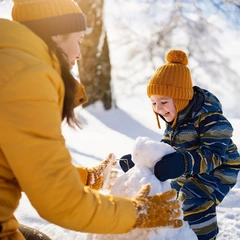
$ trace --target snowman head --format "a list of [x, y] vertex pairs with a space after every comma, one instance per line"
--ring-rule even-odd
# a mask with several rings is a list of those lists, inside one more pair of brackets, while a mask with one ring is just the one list
[[152, 140], [150, 138], [146, 137], [138, 137], [135, 142], [135, 144], [132, 151], [132, 160], [135, 164], [137, 167], [146, 166], [149, 168], [153, 168], [156, 163], [157, 162], [162, 159], [162, 157], [175, 151], [171, 146], [165, 143]]

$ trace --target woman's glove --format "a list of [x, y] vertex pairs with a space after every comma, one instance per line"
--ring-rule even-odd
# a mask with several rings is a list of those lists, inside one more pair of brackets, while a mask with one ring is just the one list
[[188, 164], [187, 163], [187, 158], [184, 153], [179, 152], [175, 152], [165, 156], [159, 161], [156, 164], [154, 168], [154, 173], [157, 178], [161, 181], [165, 181], [169, 179], [173, 179], [179, 177], [184, 173], [187, 171]]
[[[105, 188], [109, 189], [114, 183], [117, 177], [117, 171], [111, 170], [112, 168], [113, 167], [117, 165], [116, 157], [112, 154], [113, 153], [109, 154], [107, 158], [101, 162], [98, 166], [92, 168], [88, 168], [88, 172], [87, 185], [93, 189], [98, 190], [104, 187]], [[103, 185], [107, 184], [106, 185], [106, 186]]]
[[170, 190], [166, 192], [158, 194], [154, 196], [148, 196], [150, 191], [150, 184], [146, 184], [132, 199], [132, 200], [136, 207], [137, 211], [137, 219], [134, 227], [139, 228], [152, 228], [162, 226], [167, 226], [171, 227], [176, 228], [183, 226], [183, 221], [178, 218], [182, 216], [181, 205], [180, 201], [172, 199], [176, 199], [176, 190]]

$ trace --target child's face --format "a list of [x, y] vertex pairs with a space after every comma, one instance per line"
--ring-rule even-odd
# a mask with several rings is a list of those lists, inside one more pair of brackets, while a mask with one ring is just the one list
[[84, 32], [82, 31], [80, 32], [76, 32], [65, 35], [61, 35], [53, 36], [52, 39], [56, 42], [58, 47], [62, 49], [62, 50], [66, 55], [67, 60], [71, 69], [74, 65], [76, 60], [77, 60], [81, 59], [82, 55], [81, 56], [80, 46], [84, 38]]
[[175, 107], [173, 98], [166, 97], [164, 96], [156, 95], [152, 95], [150, 98], [152, 103], [152, 107], [154, 111], [162, 116], [167, 122], [171, 122], [174, 121], [175, 117], [177, 116], [177, 112], [176, 107]]

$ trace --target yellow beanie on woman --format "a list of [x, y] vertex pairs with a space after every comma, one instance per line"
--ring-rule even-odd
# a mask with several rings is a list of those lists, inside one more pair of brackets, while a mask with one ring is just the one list
[[12, 10], [12, 19], [25, 25], [37, 33], [40, 33], [40, 35], [44, 35], [44, 31], [45, 32], [52, 36], [66, 34], [73, 32], [86, 31], [86, 22], [85, 17], [82, 12], [80, 8], [76, 2], [72, 0], [13, 0], [14, 4]]
[[[155, 73], [150, 80], [147, 89], [147, 93], [148, 97], [154, 95], [158, 95], [173, 98], [177, 113], [181, 111], [186, 107], [193, 96], [193, 89], [191, 75], [189, 70], [187, 66], [188, 62], [188, 58], [185, 52], [178, 50], [172, 50], [167, 53], [166, 59], [166, 64], [158, 68]], [[161, 127], [159, 122], [158, 115], [155, 111], [159, 128]]]

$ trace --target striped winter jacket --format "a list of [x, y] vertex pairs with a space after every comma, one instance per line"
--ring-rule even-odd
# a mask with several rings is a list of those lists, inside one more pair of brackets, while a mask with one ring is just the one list
[[189, 171], [180, 177], [172, 181], [172, 187], [179, 191], [181, 190], [181, 187], [187, 187], [187, 183], [190, 181], [195, 185], [194, 193], [195, 197], [210, 197], [216, 204], [220, 203], [229, 191], [235, 184], [237, 180], [237, 176], [240, 168], [240, 157], [236, 146], [231, 140], [233, 129], [229, 121], [223, 116], [222, 111], [221, 104], [217, 98], [211, 93], [198, 87], [194, 87], [194, 96], [185, 110], [179, 113], [177, 123], [173, 129], [170, 124], [167, 124], [162, 141], [168, 143], [178, 151], [185, 152], [185, 154], [188, 159], [189, 165], [188, 167]]

